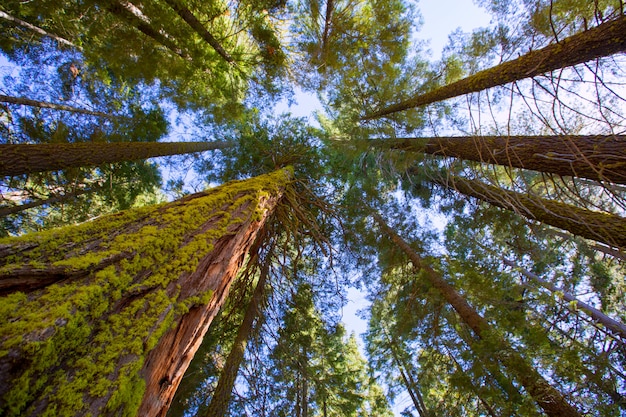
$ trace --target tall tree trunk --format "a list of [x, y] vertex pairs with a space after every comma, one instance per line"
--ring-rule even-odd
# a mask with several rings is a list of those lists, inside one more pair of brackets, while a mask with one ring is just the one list
[[538, 50], [530, 52], [516, 59], [501, 64], [427, 93], [417, 95], [409, 99], [367, 115], [362, 119], [369, 120], [404, 110], [421, 106], [478, 91], [543, 74], [558, 69], [579, 64], [601, 57], [609, 56], [626, 50], [626, 16], [623, 16], [567, 38]]
[[231, 146], [228, 142], [219, 141], [215, 142], [131, 142], [97, 143], [93, 142], [77, 143], [33, 144], [0, 144], [0, 153], [2, 157], [0, 161], [0, 176], [8, 176], [63, 169], [75, 167], [97, 166], [109, 163], [138, 160], [161, 156], [175, 155], [221, 149]]
[[114, 117], [106, 113], [88, 110], [65, 105], [46, 102], [35, 100], [19, 97], [15, 97], [3, 95], [0, 95], [0, 102], [29, 106], [33, 107], [46, 108], [57, 110], [83, 114], [96, 116], [101, 117], [111, 118]]
[[544, 199], [540, 197], [506, 190], [477, 181], [454, 176], [450, 176], [445, 179], [432, 179], [433, 182], [440, 185], [479, 199], [495, 206], [514, 211], [523, 216], [559, 228], [566, 230], [575, 235], [607, 244], [607, 245], [626, 249], [626, 219], [615, 214], [593, 211], [556, 201]]
[[243, 320], [238, 330], [233, 346], [220, 375], [217, 386], [214, 392], [207, 410], [204, 415], [208, 417], [222, 417], [226, 415], [232, 392], [237, 375], [245, 353], [246, 346], [252, 330], [253, 324], [259, 313], [264, 295], [266, 282], [269, 272], [270, 262], [269, 255], [263, 265], [260, 272], [259, 279], [254, 292], [246, 310]]
[[168, 5], [193, 29], [226, 61], [230, 64], [236, 65], [235, 60], [227, 53], [219, 42], [203, 25], [190, 10], [183, 5], [177, 0], [165, 0]]
[[32, 283], [23, 291], [11, 292], [0, 300], [0, 415], [11, 416], [61, 415], [144, 416], [164, 416], [184, 373], [213, 318], [223, 303], [232, 281], [255, 238], [291, 181], [291, 171], [281, 171], [244, 181], [234, 182], [166, 204], [130, 210], [78, 225], [0, 241], [0, 281], [15, 280], [15, 285], [24, 287], [24, 281]]
[[505, 259], [503, 259], [504, 264], [520, 272], [525, 276], [554, 294], [558, 293], [566, 302], [575, 304], [576, 308], [581, 310], [591, 318], [595, 322], [600, 324], [609, 330], [617, 337], [626, 341], [626, 326], [618, 321], [607, 316], [599, 310], [586, 303], [579, 300], [572, 295], [559, 288], [535, 274], [517, 265], [512, 261]]
[[383, 232], [401, 249], [402, 249], [411, 261], [415, 269], [423, 271], [423, 275], [429, 282], [446, 300], [456, 311], [464, 322], [481, 339], [489, 339], [497, 348], [497, 357], [506, 368], [510, 371], [542, 409], [551, 417], [582, 417], [580, 413], [566, 401], [560, 392], [550, 385], [542, 375], [538, 372], [518, 353], [511, 347], [509, 343], [494, 332], [490, 325], [464, 298], [433, 269], [423, 261], [419, 255], [398, 235], [388, 226], [379, 214], [374, 212], [373, 216]]
[[102, 185], [97, 185], [90, 188], [82, 188], [74, 191], [56, 195], [48, 198], [35, 200], [30, 202], [12, 206], [0, 207], [0, 217], [4, 217], [13, 214], [32, 208], [64, 202], [70, 201], [81, 195], [92, 193], [102, 188]]
[[477, 136], [387, 139], [376, 139], [367, 141], [376, 148], [393, 149], [418, 152], [445, 157], [452, 157], [484, 163], [495, 164], [566, 176], [585, 178], [597, 181], [606, 181], [615, 183], [626, 184], [626, 135], [601, 135], [569, 136]]
[[22, 20], [12, 16], [8, 14], [3, 11], [0, 11], [0, 17], [13, 23], [19, 25], [28, 29], [38, 34], [43, 37], [47, 37], [52, 39], [63, 45], [69, 46], [77, 50], [82, 51], [82, 48], [77, 46], [71, 42], [65, 39], [54, 34], [48, 32], [43, 29]]
[[193, 59], [176, 44], [175, 40], [167, 33], [161, 29], [154, 28], [150, 19], [135, 5], [125, 0], [106, 0], [108, 5], [107, 10], [113, 14], [121, 18], [158, 43], [162, 45], [175, 54], [188, 61]]

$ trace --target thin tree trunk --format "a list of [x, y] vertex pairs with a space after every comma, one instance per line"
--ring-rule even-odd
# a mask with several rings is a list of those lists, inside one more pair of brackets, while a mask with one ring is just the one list
[[[0, 246], [0, 267], [6, 276], [16, 269], [32, 268], [60, 275], [57, 282], [35, 291], [13, 293], [0, 299], [0, 415], [34, 416], [39, 415], [164, 416], [183, 375], [211, 322], [223, 303], [235, 276], [260, 230], [279, 202], [292, 177], [290, 171], [283, 170], [248, 180], [234, 182], [166, 204], [130, 210], [78, 225], [4, 240]], [[113, 257], [118, 258], [110, 265], [94, 270], [95, 265]], [[58, 274], [61, 268], [67, 269], [68, 275]]]
[[261, 269], [259, 279], [254, 292], [246, 310], [243, 320], [238, 330], [233, 346], [220, 375], [217, 386], [214, 392], [209, 405], [204, 415], [208, 417], [222, 417], [226, 415], [232, 392], [237, 375], [245, 353], [246, 346], [252, 330], [253, 324], [259, 313], [265, 290], [265, 286], [269, 271], [271, 261], [268, 256]]
[[514, 211], [523, 216], [559, 228], [566, 230], [575, 235], [607, 244], [615, 247], [626, 248], [626, 219], [614, 214], [593, 211], [556, 201], [544, 199], [540, 197], [513, 192], [489, 185], [476, 180], [465, 179], [460, 177], [451, 176], [445, 179], [432, 179], [433, 182], [440, 185], [479, 199], [495, 206]]
[[118, 16], [155, 41], [187, 61], [191, 61], [193, 59], [176, 44], [175, 40], [167, 33], [163, 30], [154, 28], [151, 21], [140, 9], [130, 2], [123, 0], [108, 0], [108, 5], [107, 10], [113, 14]]
[[165, 0], [168, 5], [193, 29], [226, 61], [230, 64], [236, 65], [235, 60], [227, 53], [219, 42], [203, 25], [190, 10], [176, 0]]
[[601, 135], [569, 136], [561, 135], [557, 136], [479, 136], [383, 139], [376, 139], [367, 141], [377, 148], [393, 149], [417, 152], [446, 157], [452, 157], [484, 163], [495, 164], [566, 176], [585, 178], [597, 181], [605, 181], [622, 184], [626, 184], [626, 135]]
[[[609, 246], [603, 245], [596, 243], [589, 243], [588, 244], [590, 248], [596, 250], [605, 254], [621, 260], [626, 261], [626, 254], [622, 251], [613, 248]], [[549, 232], [556, 236], [561, 237], [567, 239], [572, 239], [573, 235], [557, 230], [553, 229]]]
[[61, 44], [69, 46], [77, 50], [82, 51], [82, 48], [77, 46], [71, 42], [65, 39], [54, 34], [48, 32], [43, 29], [24, 21], [10, 15], [0, 10], [0, 17], [11, 22], [26, 28], [44, 37], [50, 38], [56, 41]]
[[326, 0], [326, 6], [324, 26], [322, 36], [321, 42], [321, 46], [322, 58], [325, 60], [326, 51], [328, 47], [328, 39], [330, 31], [331, 24], [334, 5], [334, 0]]
[[95, 186], [95, 187], [79, 189], [75, 191], [57, 195], [45, 199], [41, 199], [13, 206], [0, 207], [0, 217], [4, 217], [13, 214], [15, 214], [28, 209], [45, 205], [49, 205], [72, 200], [81, 195], [94, 192], [102, 188], [102, 186]]
[[501, 362], [517, 379], [529, 394], [546, 413], [549, 417], [581, 417], [580, 413], [566, 401], [562, 394], [548, 383], [542, 375], [529, 365], [527, 361], [512, 348], [506, 340], [500, 338], [491, 328], [490, 324], [449, 284], [433, 269], [423, 261], [419, 255], [398, 235], [388, 226], [379, 214], [373, 213], [374, 218], [384, 233], [409, 257], [415, 269], [423, 271], [423, 275], [435, 289], [437, 289], [450, 305], [454, 308], [461, 318], [480, 339], [486, 338], [497, 345], [498, 358]]
[[512, 261], [505, 259], [503, 259], [504, 264], [520, 272], [525, 276], [550, 291], [554, 294], [558, 293], [566, 302], [575, 304], [577, 309], [584, 311], [593, 321], [602, 325], [618, 337], [626, 341], [626, 326], [618, 321], [607, 316], [600, 311], [588, 304], [579, 300], [572, 295], [559, 288], [535, 274], [517, 265]]
[[370, 120], [393, 113], [421, 106], [478, 91], [543, 74], [558, 69], [583, 63], [598, 58], [613, 55], [626, 50], [626, 16], [623, 16], [567, 38], [559, 42], [535, 51], [530, 52], [516, 59], [498, 65], [448, 85], [439, 88], [424, 94], [417, 95], [409, 99], [366, 115], [362, 120]]
[[0, 176], [8, 176], [63, 169], [75, 167], [97, 166], [110, 163], [139, 160], [155, 157], [184, 154], [225, 148], [231, 146], [228, 142], [219, 141], [215, 142], [155, 142], [75, 143], [41, 144], [0, 144], [0, 153], [2, 157], [0, 161]]
[[65, 111], [108, 118], [112, 118], [113, 116], [106, 113], [88, 110], [65, 105], [46, 102], [35, 100], [19, 97], [15, 97], [3, 95], [0, 95], [0, 102], [43, 108], [47, 108], [56, 110]]

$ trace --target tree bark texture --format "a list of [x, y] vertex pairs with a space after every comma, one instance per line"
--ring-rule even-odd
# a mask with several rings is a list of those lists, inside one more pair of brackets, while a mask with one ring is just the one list
[[109, 0], [107, 9], [108, 11], [124, 20], [133, 26], [138, 30], [158, 43], [164, 46], [175, 54], [188, 61], [193, 59], [175, 43], [171, 36], [161, 29], [153, 28], [151, 20], [140, 11], [136, 6], [129, 2], [124, 0]]
[[466, 94], [481, 91], [489, 88], [532, 77], [565, 67], [572, 66], [598, 58], [608, 56], [622, 52], [626, 49], [626, 16], [623, 16], [567, 38], [538, 50], [532, 51], [516, 59], [503, 63], [427, 93], [417, 95], [409, 99], [382, 109], [365, 116], [363, 120], [370, 120], [393, 113], [429, 104]]
[[514, 262], [504, 259], [503, 261], [505, 265], [517, 270], [525, 276], [544, 288], [555, 294], [559, 293], [563, 300], [569, 303], [574, 303], [577, 309], [584, 311], [593, 321], [602, 325], [616, 336], [626, 342], [626, 326], [618, 321], [607, 316], [599, 310], [584, 302], [579, 300], [575, 297], [535, 274], [523, 268], [518, 267]]
[[235, 60], [227, 53], [217, 39], [212, 35], [189, 9], [180, 4], [178, 0], [166, 0], [167, 4], [169, 4], [172, 9], [177, 12], [180, 17], [197, 33], [226, 61], [230, 64], [235, 64]]
[[98, 166], [109, 163], [138, 160], [156, 157], [199, 152], [224, 148], [230, 146], [227, 142], [218, 141], [214, 142], [131, 142], [97, 143], [93, 142], [77, 143], [33, 144], [0, 144], [0, 176], [8, 176], [78, 167]]
[[495, 206], [514, 211], [524, 217], [566, 230], [575, 235], [607, 244], [614, 247], [626, 248], [626, 219], [615, 214], [593, 211], [556, 201], [546, 199], [536, 196], [518, 193], [486, 184], [476, 180], [471, 180], [452, 176], [445, 179], [432, 179], [433, 182], [461, 193], [481, 200]]
[[259, 313], [264, 295], [265, 291], [266, 280], [269, 272], [269, 259], [267, 259], [262, 267], [257, 285], [245, 313], [241, 324], [238, 330], [233, 346], [226, 360], [224, 367], [221, 372], [217, 386], [214, 392], [207, 410], [204, 414], [207, 417], [222, 417], [226, 415], [232, 392], [239, 369], [244, 357], [246, 346], [252, 330], [253, 324]]
[[515, 377], [548, 416], [553, 417], [582, 417], [580, 413], [566, 401], [562, 394], [548, 383], [542, 375], [538, 372], [518, 353], [492, 329], [490, 324], [448, 283], [443, 279], [441, 275], [424, 262], [421, 258], [394, 230], [390, 228], [379, 214], [374, 212], [373, 216], [385, 235], [404, 252], [411, 261], [415, 269], [423, 271], [425, 277], [433, 287], [437, 289], [458, 314], [466, 325], [481, 339], [487, 338], [497, 346], [497, 358]]
[[597, 181], [605, 181], [622, 184], [626, 184], [626, 135], [603, 135], [569, 136], [481, 136], [381, 139], [369, 140], [372, 147], [419, 152], [437, 156], [457, 158], [484, 163], [495, 164], [566, 176], [585, 178]]
[[[6, 291], [0, 302], [0, 416], [64, 415], [69, 416], [164, 416], [180, 381], [213, 318], [223, 303], [231, 283], [255, 238], [291, 181], [291, 171], [281, 171], [244, 181], [237, 181], [166, 204], [130, 210], [78, 225], [20, 237], [0, 240], [0, 281], [15, 278], [36, 280], [47, 279], [46, 286], [37, 285]], [[28, 278], [29, 268], [35, 274]]]
[[48, 32], [43, 29], [22, 20], [12, 16], [8, 14], [3, 11], [0, 11], [0, 17], [13, 23], [19, 25], [28, 29], [31, 31], [36, 33], [41, 36], [51, 38], [59, 43], [73, 48], [82, 51], [82, 49], [71, 42], [65, 39], [54, 34]]
[[19, 97], [15, 97], [3, 95], [0, 95], [0, 102], [43, 108], [47, 108], [56, 110], [65, 111], [101, 117], [111, 118], [112, 116], [106, 113], [88, 110], [65, 105], [46, 102], [35, 100]]

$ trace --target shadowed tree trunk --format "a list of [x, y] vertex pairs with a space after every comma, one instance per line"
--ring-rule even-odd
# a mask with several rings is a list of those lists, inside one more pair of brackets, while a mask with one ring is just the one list
[[[0, 240], [0, 281], [16, 279], [14, 290], [0, 299], [0, 406], [0, 415], [11, 416], [63, 415], [142, 416], [164, 416], [184, 373], [212, 320], [224, 301], [231, 283], [256, 237], [291, 181], [290, 170], [281, 171], [244, 181], [237, 181], [166, 204], [130, 210], [78, 225], [20, 237]], [[24, 278], [32, 283], [25, 287]]]
[[271, 261], [268, 254], [268, 259], [265, 260], [260, 272], [259, 279], [254, 292], [246, 310], [243, 320], [238, 330], [233, 346], [220, 375], [217, 386], [214, 392], [207, 410], [203, 415], [207, 417], [222, 417], [226, 415], [232, 392], [239, 369], [244, 357], [245, 349], [253, 327], [254, 322], [259, 313], [264, 295], [265, 291], [265, 287]]
[[77, 46], [71, 42], [65, 39], [54, 34], [48, 32], [43, 29], [24, 21], [12, 16], [8, 14], [3, 11], [0, 11], [0, 17], [13, 23], [19, 25], [28, 29], [40, 35], [41, 36], [50, 38], [56, 41], [61, 44], [72, 47], [77, 50], [82, 50], [82, 48]]
[[18, 97], [13, 97], [4, 95], [0, 95], [0, 102], [29, 106], [33, 107], [46, 108], [57, 110], [83, 114], [96, 116], [101, 117], [111, 118], [114, 116], [101, 112], [93, 111], [60, 104], [46, 102], [24, 98]]
[[556, 201], [544, 199], [540, 197], [506, 190], [477, 181], [454, 176], [443, 179], [439, 178], [431, 179], [431, 181], [444, 187], [455, 190], [468, 196], [474, 197], [498, 207], [514, 211], [520, 215], [530, 219], [539, 221], [552, 226], [566, 230], [575, 235], [607, 244], [615, 247], [626, 248], [626, 219], [615, 214], [593, 211]]
[[180, 4], [178, 0], [165, 0], [168, 5], [193, 29], [226, 61], [230, 64], [236, 65], [235, 60], [227, 53], [219, 42], [204, 26], [188, 8], [181, 4]]
[[566, 176], [585, 178], [597, 181], [605, 181], [626, 184], [626, 135], [562, 136], [480, 136], [380, 139], [366, 141], [375, 148], [403, 150], [430, 154], [435, 156], [452, 157], [484, 163], [495, 164]]
[[582, 417], [580, 413], [566, 401], [562, 394], [548, 383], [542, 375], [538, 372], [518, 353], [492, 329], [490, 324], [449, 284], [437, 272], [424, 262], [420, 256], [398, 235], [385, 222], [379, 214], [375, 213], [372, 215], [384, 234], [404, 252], [411, 261], [415, 269], [424, 272], [423, 276], [444, 298], [454, 309], [465, 324], [469, 326], [476, 335], [482, 339], [486, 338], [496, 345], [498, 353], [497, 358], [515, 377], [549, 417]]
[[150, 19], [142, 13], [140, 9], [130, 2], [123, 0], [107, 0], [108, 11], [124, 20], [141, 32], [177, 55], [186, 60], [191, 61], [192, 59], [189, 55], [178, 46], [168, 33], [161, 29], [154, 28]]
[[76, 143], [34, 144], [0, 144], [0, 153], [2, 157], [0, 161], [0, 176], [8, 176], [78, 167], [97, 166], [109, 163], [140, 160], [155, 157], [184, 154], [225, 148], [232, 145], [227, 142], [217, 141], [215, 142], [130, 142], [98, 143], [92, 142]]
[[466, 94], [480, 91], [519, 80], [536, 76], [558, 69], [583, 63], [601, 57], [609, 56], [626, 50], [626, 16], [623, 16], [567, 38], [538, 50], [530, 52], [514, 60], [503, 63], [427, 93], [417, 95], [409, 99], [374, 112], [365, 116], [362, 120], [370, 120], [393, 113], [429, 104]]

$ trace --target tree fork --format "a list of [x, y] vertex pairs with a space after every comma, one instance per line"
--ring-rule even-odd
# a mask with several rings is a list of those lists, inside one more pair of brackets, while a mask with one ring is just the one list
[[382, 217], [377, 213], [373, 213], [372, 216], [382, 230], [407, 256], [411, 261], [415, 269], [423, 271], [425, 277], [435, 289], [437, 289], [446, 300], [455, 310], [461, 318], [474, 332], [481, 339], [487, 338], [494, 341], [498, 346], [499, 353], [498, 358], [504, 366], [508, 368], [537, 403], [550, 417], [583, 417], [578, 411], [566, 401], [560, 392], [553, 387], [518, 353], [510, 346], [506, 340], [500, 338], [491, 328], [490, 324], [448, 283], [437, 272], [424, 262], [420, 256], [392, 229], [388, 226]]
[[98, 166], [109, 163], [140, 160], [154, 157], [175, 155], [219, 149], [223, 149], [231, 145], [227, 142], [221, 141], [213, 142], [125, 142], [103, 143], [95, 142], [73, 143], [35, 144], [0, 144], [0, 153], [3, 157], [0, 161], [0, 176], [8, 176], [78, 167]]
[[622, 15], [618, 18], [602, 24], [535, 51], [530, 52], [518, 58], [479, 72], [473, 75], [424, 94], [419, 94], [409, 99], [374, 112], [363, 117], [362, 120], [371, 120], [393, 113], [429, 104], [466, 94], [480, 91], [519, 80], [536, 76], [555, 70], [583, 63], [598, 58], [612, 55], [626, 50], [626, 16]]
[[553, 136], [475, 136], [416, 138], [372, 139], [365, 141], [376, 148], [390, 149], [424, 153], [435, 156], [452, 157], [483, 163], [494, 164], [554, 174], [622, 184], [626, 184], [626, 135], [557, 135]]

